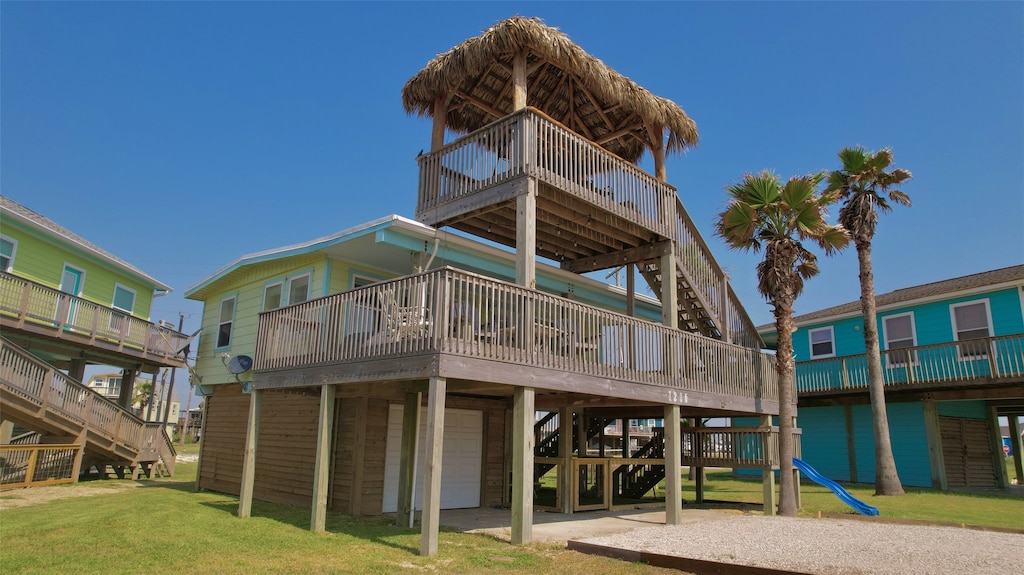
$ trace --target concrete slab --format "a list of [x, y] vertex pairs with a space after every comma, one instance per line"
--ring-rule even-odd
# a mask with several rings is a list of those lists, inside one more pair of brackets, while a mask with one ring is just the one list
[[[624, 510], [620, 511], [599, 511], [583, 512], [570, 515], [539, 511], [534, 512], [533, 541], [558, 542], [622, 533], [637, 528], [665, 524], [665, 510]], [[509, 542], [511, 535], [511, 511], [507, 509], [477, 508], [441, 511], [440, 522], [442, 526], [462, 532], [486, 534]], [[682, 515], [683, 523], [694, 523], [728, 518], [738, 511], [695, 509], [684, 509]]]

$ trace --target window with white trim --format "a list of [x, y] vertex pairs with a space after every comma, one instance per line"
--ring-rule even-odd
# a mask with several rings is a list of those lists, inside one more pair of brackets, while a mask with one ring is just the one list
[[270, 311], [280, 308], [282, 303], [282, 298], [283, 282], [276, 282], [265, 286], [264, 290], [263, 305], [263, 311]]
[[310, 274], [305, 274], [288, 279], [288, 304], [291, 305], [304, 302], [309, 299]]
[[0, 271], [9, 273], [12, 271], [17, 247], [17, 241], [12, 238], [5, 236], [0, 236]]
[[809, 330], [810, 350], [810, 355], [812, 359], [826, 358], [835, 357], [835, 353], [834, 330], [832, 326]]
[[216, 348], [224, 348], [230, 346], [231, 342], [235, 301], [235, 296], [224, 298], [221, 302], [218, 323]]
[[[976, 301], [950, 305], [950, 310], [952, 321], [954, 337], [955, 341], [982, 340], [992, 336], [991, 316], [987, 300]], [[982, 341], [959, 345], [958, 350], [959, 356], [963, 359], [982, 359], [987, 358], [987, 343]]]
[[899, 351], [905, 348], [913, 348], [916, 344], [914, 318], [912, 313], [906, 313], [883, 317], [883, 327], [885, 338], [886, 359], [888, 367], [904, 367], [909, 358], [913, 365], [917, 363], [916, 351]]
[[133, 314], [136, 297], [136, 291], [120, 284], [115, 284], [114, 292], [112, 302], [112, 308], [125, 312], [123, 315], [116, 312], [111, 313], [109, 326], [112, 331], [120, 331], [124, 323], [125, 316]]

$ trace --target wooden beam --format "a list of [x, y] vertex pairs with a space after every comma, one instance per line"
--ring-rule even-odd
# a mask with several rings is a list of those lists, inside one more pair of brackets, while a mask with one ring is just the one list
[[665, 159], [664, 128], [659, 125], [653, 125], [645, 124], [650, 140], [650, 150], [654, 159], [655, 169], [654, 177], [663, 182], [667, 182]]
[[256, 452], [263, 391], [255, 389], [250, 392], [250, 402], [243, 459], [241, 483], [239, 500], [238, 517], [242, 518], [250, 517], [254, 483]]
[[317, 431], [313, 491], [313, 507], [311, 521], [311, 530], [315, 532], [325, 532], [326, 515], [330, 481], [331, 457], [331, 439], [333, 435], [335, 407], [335, 385], [323, 385], [321, 391]]
[[674, 404], [664, 406], [664, 419], [665, 441], [664, 455], [665, 461], [665, 485], [666, 525], [680, 525], [682, 521], [681, 464], [682, 453], [680, 410], [679, 406]]
[[533, 388], [517, 387], [514, 394], [512, 445], [513, 449], [511, 544], [521, 545], [532, 542], [534, 449], [535, 445], [534, 427], [535, 417], [535, 392]]
[[527, 193], [517, 197], [516, 262], [516, 283], [530, 289], [536, 289], [536, 235], [537, 189], [535, 180], [530, 177]]
[[438, 550], [442, 465], [446, 385], [446, 380], [441, 377], [430, 377], [428, 388], [426, 451], [425, 456], [426, 460], [422, 500], [423, 506], [421, 524], [421, 534], [420, 555], [429, 556], [436, 554]]
[[[776, 495], [774, 470], [768, 464], [762, 470], [763, 512], [764, 516], [775, 516], [777, 512], [776, 505]], [[762, 434], [762, 449], [763, 453], [766, 458], [771, 451], [771, 447], [768, 443], [773, 440], [771, 434]], [[773, 422], [771, 415], [761, 415], [761, 427], [772, 427]]]
[[420, 408], [422, 400], [422, 393], [407, 393], [403, 407], [403, 415], [397, 510], [396, 525], [406, 528], [414, 527], [415, 511], [414, 503], [418, 449], [418, 433], [420, 425]]
[[573, 465], [573, 447], [572, 443], [573, 433], [572, 423], [573, 419], [573, 409], [568, 407], [562, 407], [559, 411], [559, 456], [562, 460], [562, 467], [558, 477], [559, 485], [561, 509], [563, 513], [569, 514], [573, 513], [573, 501], [572, 478], [574, 472]]
[[[1005, 462], [1005, 457], [1003, 453], [998, 411], [996, 407], [986, 403], [987, 424], [989, 425], [990, 432], [989, 449], [991, 454], [997, 485], [1001, 489], [1007, 488], [1009, 484]], [[990, 359], [995, 354], [990, 354]]]
[[[949, 489], [945, 469], [944, 455], [942, 449], [940, 426], [936, 401], [922, 401], [925, 435], [929, 461], [929, 466], [931, 474], [932, 488], [943, 490]], [[845, 410], [850, 410], [851, 406], [845, 406]]]
[[[851, 405], [844, 406], [844, 415], [846, 426], [846, 442], [849, 470], [849, 482], [858, 483], [855, 430]], [[941, 448], [938, 455], [941, 457]]]
[[513, 85], [513, 112], [521, 110], [527, 107], [527, 64], [525, 51], [519, 51], [513, 57], [512, 77]]
[[650, 260], [673, 254], [672, 242], [668, 240], [659, 242], [590, 257], [587, 257], [572, 261], [562, 262], [561, 268], [576, 273], [583, 273], [612, 268], [645, 260]]
[[431, 152], [435, 151], [444, 146], [444, 138], [446, 126], [447, 108], [447, 103], [448, 99], [446, 95], [440, 95], [434, 100], [431, 146]]
[[1007, 416], [1012, 446], [1014, 469], [1018, 485], [1024, 485], [1024, 452], [1024, 438], [1022, 438], [1022, 428], [1021, 419], [1024, 414], [1012, 413]]
[[641, 127], [634, 125], [629, 125], [625, 127], [600, 137], [593, 141], [599, 145], [602, 145], [609, 142], [626, 135], [632, 134], [638, 131]]
[[354, 516], [362, 515], [362, 506], [364, 474], [366, 451], [367, 428], [369, 420], [369, 397], [356, 397], [354, 399], [355, 419], [354, 424], [352, 466], [353, 471], [350, 501], [350, 514]]
[[485, 112], [491, 115], [496, 119], [500, 119], [508, 115], [494, 108], [488, 104], [471, 95], [461, 91], [455, 93], [469, 103], [479, 108]]

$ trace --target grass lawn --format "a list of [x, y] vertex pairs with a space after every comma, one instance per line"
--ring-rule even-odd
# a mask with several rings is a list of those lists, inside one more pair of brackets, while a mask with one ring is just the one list
[[[641, 574], [677, 572], [567, 551], [562, 544], [534, 544], [517, 548], [488, 536], [442, 531], [437, 556], [419, 557], [419, 532], [372, 519], [353, 518], [334, 512], [328, 514], [326, 534], [309, 532], [310, 509], [254, 501], [251, 519], [237, 519], [238, 497], [208, 492], [195, 493], [187, 480], [194, 478], [196, 464], [178, 463], [175, 478], [148, 483], [143, 487], [113, 491], [109, 494], [77, 497], [0, 511], [0, 572], [7, 575], [66, 573], [85, 574], [136, 573], [302, 574], [426, 572], [445, 573], [606, 573]], [[110, 486], [127, 481], [108, 480], [89, 482], [90, 486]], [[17, 497], [18, 492], [4, 492], [6, 498]]]
[[[943, 492], [929, 489], [905, 488], [906, 495], [899, 497], [882, 497], [874, 495], [874, 485], [844, 484], [845, 488], [856, 498], [879, 509], [880, 515], [884, 517], [1021, 529], [1024, 529], [1024, 497], [999, 494], [972, 494]], [[762, 485], [760, 480], [734, 479], [730, 471], [708, 472], [708, 479], [704, 487], [705, 500], [762, 503]], [[805, 480], [801, 482], [801, 516], [816, 516], [819, 511], [827, 513], [855, 513], [826, 488]], [[692, 481], [686, 481], [684, 474], [683, 489], [685, 502], [695, 501], [695, 489]]]

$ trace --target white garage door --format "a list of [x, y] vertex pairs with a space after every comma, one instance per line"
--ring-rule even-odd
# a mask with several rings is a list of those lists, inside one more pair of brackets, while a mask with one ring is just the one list
[[[483, 415], [481, 411], [454, 409], [446, 409], [442, 458], [441, 509], [474, 508], [480, 506], [480, 495], [483, 431]], [[384, 491], [383, 512], [396, 512], [397, 508], [403, 405], [391, 404], [389, 415]], [[425, 461], [426, 427], [426, 410], [421, 408], [415, 495], [415, 509], [421, 509]]]

